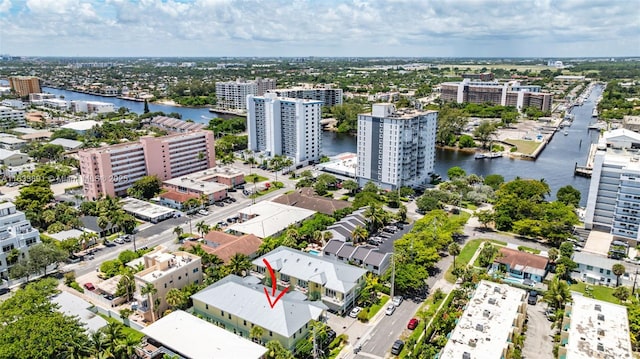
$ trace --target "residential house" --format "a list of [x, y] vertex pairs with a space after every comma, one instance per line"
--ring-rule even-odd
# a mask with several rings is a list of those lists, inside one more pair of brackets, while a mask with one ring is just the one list
[[572, 278], [583, 281], [589, 284], [615, 286], [617, 277], [612, 270], [613, 265], [618, 264], [622, 264], [626, 269], [625, 273], [620, 278], [620, 284], [630, 286], [633, 284], [633, 277], [631, 268], [623, 262], [611, 259], [604, 256], [585, 252], [575, 252], [572, 257], [573, 261], [577, 264], [577, 268], [571, 273]]
[[98, 315], [92, 310], [95, 306], [91, 303], [75, 295], [65, 291], [62, 291], [51, 298], [52, 302], [58, 305], [58, 310], [68, 316], [76, 317], [84, 326], [85, 331], [89, 334], [93, 332], [97, 332], [100, 328], [106, 327], [108, 323], [105, 319]]
[[522, 280], [528, 279], [537, 282], [542, 282], [547, 273], [548, 269], [549, 260], [545, 257], [530, 253], [504, 247], [499, 249], [499, 252], [491, 266], [491, 271], [502, 271], [506, 273], [508, 277], [515, 278]]
[[195, 199], [199, 200], [201, 197], [193, 193], [181, 193], [173, 190], [169, 190], [158, 195], [160, 201], [159, 202], [161, 205], [179, 210], [184, 210], [184, 203], [191, 199]]
[[7, 150], [14, 151], [18, 150], [24, 147], [27, 141], [17, 138], [17, 136], [11, 135], [2, 134], [0, 138], [0, 148]]
[[251, 259], [255, 258], [258, 250], [262, 242], [259, 238], [251, 234], [237, 236], [219, 231], [214, 230], [206, 234], [203, 241], [196, 242], [188, 241], [184, 243], [184, 247], [188, 249], [199, 245], [206, 252], [210, 254], [214, 254], [226, 264], [228, 264], [230, 260], [234, 255], [239, 253], [245, 255]]
[[59, 145], [63, 147], [65, 151], [73, 151], [78, 149], [82, 147], [83, 143], [84, 142], [63, 138], [58, 138], [48, 143], [55, 145]]
[[[193, 254], [181, 251], [172, 253], [168, 253], [166, 248], [162, 246], [158, 246], [153, 251], [148, 253], [143, 256], [145, 269], [135, 274], [134, 276], [137, 286], [140, 291], [136, 295], [140, 303], [138, 310], [147, 322], [158, 318], [158, 314], [164, 313], [169, 307], [165, 298], [170, 289], [174, 288], [181, 289], [187, 285], [194, 284], [201, 284], [203, 279], [201, 258]], [[150, 297], [155, 303], [149, 303], [148, 295], [141, 295], [142, 290], [147, 284], [151, 284], [156, 288], [157, 292]], [[155, 311], [155, 315], [151, 312], [151, 308]]]
[[136, 350], [136, 354], [143, 359], [159, 359], [168, 356], [172, 358], [207, 359], [216, 358], [263, 359], [267, 351], [265, 347], [230, 333], [219, 327], [186, 312], [178, 310], [173, 312], [141, 330], [145, 336], [142, 343]]
[[323, 257], [335, 259], [343, 262], [360, 266], [369, 271], [375, 274], [380, 275], [384, 274], [389, 267], [391, 259], [391, 253], [382, 253], [376, 247], [365, 245], [359, 246], [355, 246], [351, 243], [333, 239], [327, 243], [323, 249]]
[[0, 147], [0, 165], [11, 166], [20, 166], [26, 164], [29, 160], [28, 155], [17, 151], [13, 151], [2, 149]]
[[353, 306], [365, 281], [366, 270], [327, 258], [317, 256], [287, 247], [281, 246], [253, 261], [253, 271], [257, 277], [263, 278], [269, 274], [264, 260], [268, 261], [276, 276], [280, 288], [291, 286], [291, 289], [302, 292], [310, 298], [320, 298], [325, 305], [333, 312], [344, 313]]
[[118, 227], [113, 225], [109, 223], [106, 228], [100, 228], [98, 225], [98, 217], [94, 216], [83, 216], [79, 218], [85, 231], [97, 233], [100, 238], [102, 238], [119, 231]]
[[298, 225], [306, 219], [314, 215], [314, 211], [290, 206], [278, 203], [266, 201], [262, 201], [239, 211], [238, 215], [240, 222], [229, 226], [226, 231], [233, 234], [252, 234], [262, 239], [272, 236], [276, 236], [290, 226]]
[[290, 290], [271, 307], [269, 302], [265, 296], [265, 290], [271, 291], [271, 286], [263, 286], [258, 278], [251, 276], [243, 278], [232, 274], [202, 290], [192, 296], [194, 312], [204, 317], [218, 325], [243, 337], [248, 338], [253, 327], [257, 326], [263, 329], [260, 342], [264, 343], [274, 340], [278, 341], [289, 350], [293, 350], [297, 341], [304, 338], [309, 334], [313, 321], [323, 320], [327, 308], [319, 301], [310, 301], [303, 295], [296, 291]]
[[288, 194], [285, 194], [274, 199], [273, 202], [279, 203], [287, 205], [311, 210], [328, 215], [333, 215], [334, 212], [349, 207], [351, 204], [347, 201], [336, 200], [332, 198], [322, 197], [324, 196], [318, 196], [313, 188], [306, 187], [297, 190]]
[[354, 229], [359, 226], [364, 228], [368, 228], [368, 222], [364, 215], [366, 208], [361, 208], [346, 216], [339, 221], [327, 227], [327, 231], [331, 232], [333, 236], [332, 239], [337, 239], [343, 241], [350, 241]]

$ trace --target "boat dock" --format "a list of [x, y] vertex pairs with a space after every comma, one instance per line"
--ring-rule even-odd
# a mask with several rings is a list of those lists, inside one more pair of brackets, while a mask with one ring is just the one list
[[598, 149], [596, 144], [591, 144], [588, 155], [586, 164], [583, 166], [579, 166], [575, 162], [574, 171], [574, 176], [584, 177], [591, 178], [593, 170], [593, 165], [595, 154]]

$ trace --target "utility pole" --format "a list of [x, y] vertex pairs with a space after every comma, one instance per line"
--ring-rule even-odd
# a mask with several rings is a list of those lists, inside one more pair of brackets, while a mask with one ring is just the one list
[[637, 280], [638, 275], [639, 271], [638, 273], [638, 268], [636, 268], [635, 273], [634, 281], [632, 289], [632, 296], [635, 295], [636, 282]]
[[394, 290], [395, 282], [394, 284], [395, 278], [395, 263], [394, 254], [393, 252], [391, 253], [392, 269], [391, 286], [390, 295], [392, 299], [394, 296]]

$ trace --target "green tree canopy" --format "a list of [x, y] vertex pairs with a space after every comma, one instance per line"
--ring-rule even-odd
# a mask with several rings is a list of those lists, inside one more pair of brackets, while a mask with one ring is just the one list
[[140, 199], [149, 199], [160, 193], [162, 185], [162, 181], [155, 175], [149, 175], [141, 178], [133, 183], [133, 185], [126, 192], [131, 196]]
[[556, 196], [558, 201], [562, 202], [566, 205], [571, 205], [575, 208], [579, 207], [581, 197], [581, 192], [570, 185], [566, 185], [568, 186], [561, 187], [557, 192]]

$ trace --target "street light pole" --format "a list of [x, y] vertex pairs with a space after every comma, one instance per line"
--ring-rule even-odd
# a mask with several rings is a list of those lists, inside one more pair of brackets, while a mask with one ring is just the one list
[[392, 251], [391, 255], [392, 267], [391, 287], [390, 293], [390, 297], [393, 298], [394, 296], [395, 278], [395, 263], [394, 254]]
[[632, 289], [632, 296], [635, 295], [636, 282], [637, 280], [638, 275], [639, 271], [638, 273], [638, 268], [636, 268], [635, 273], [634, 281]]

